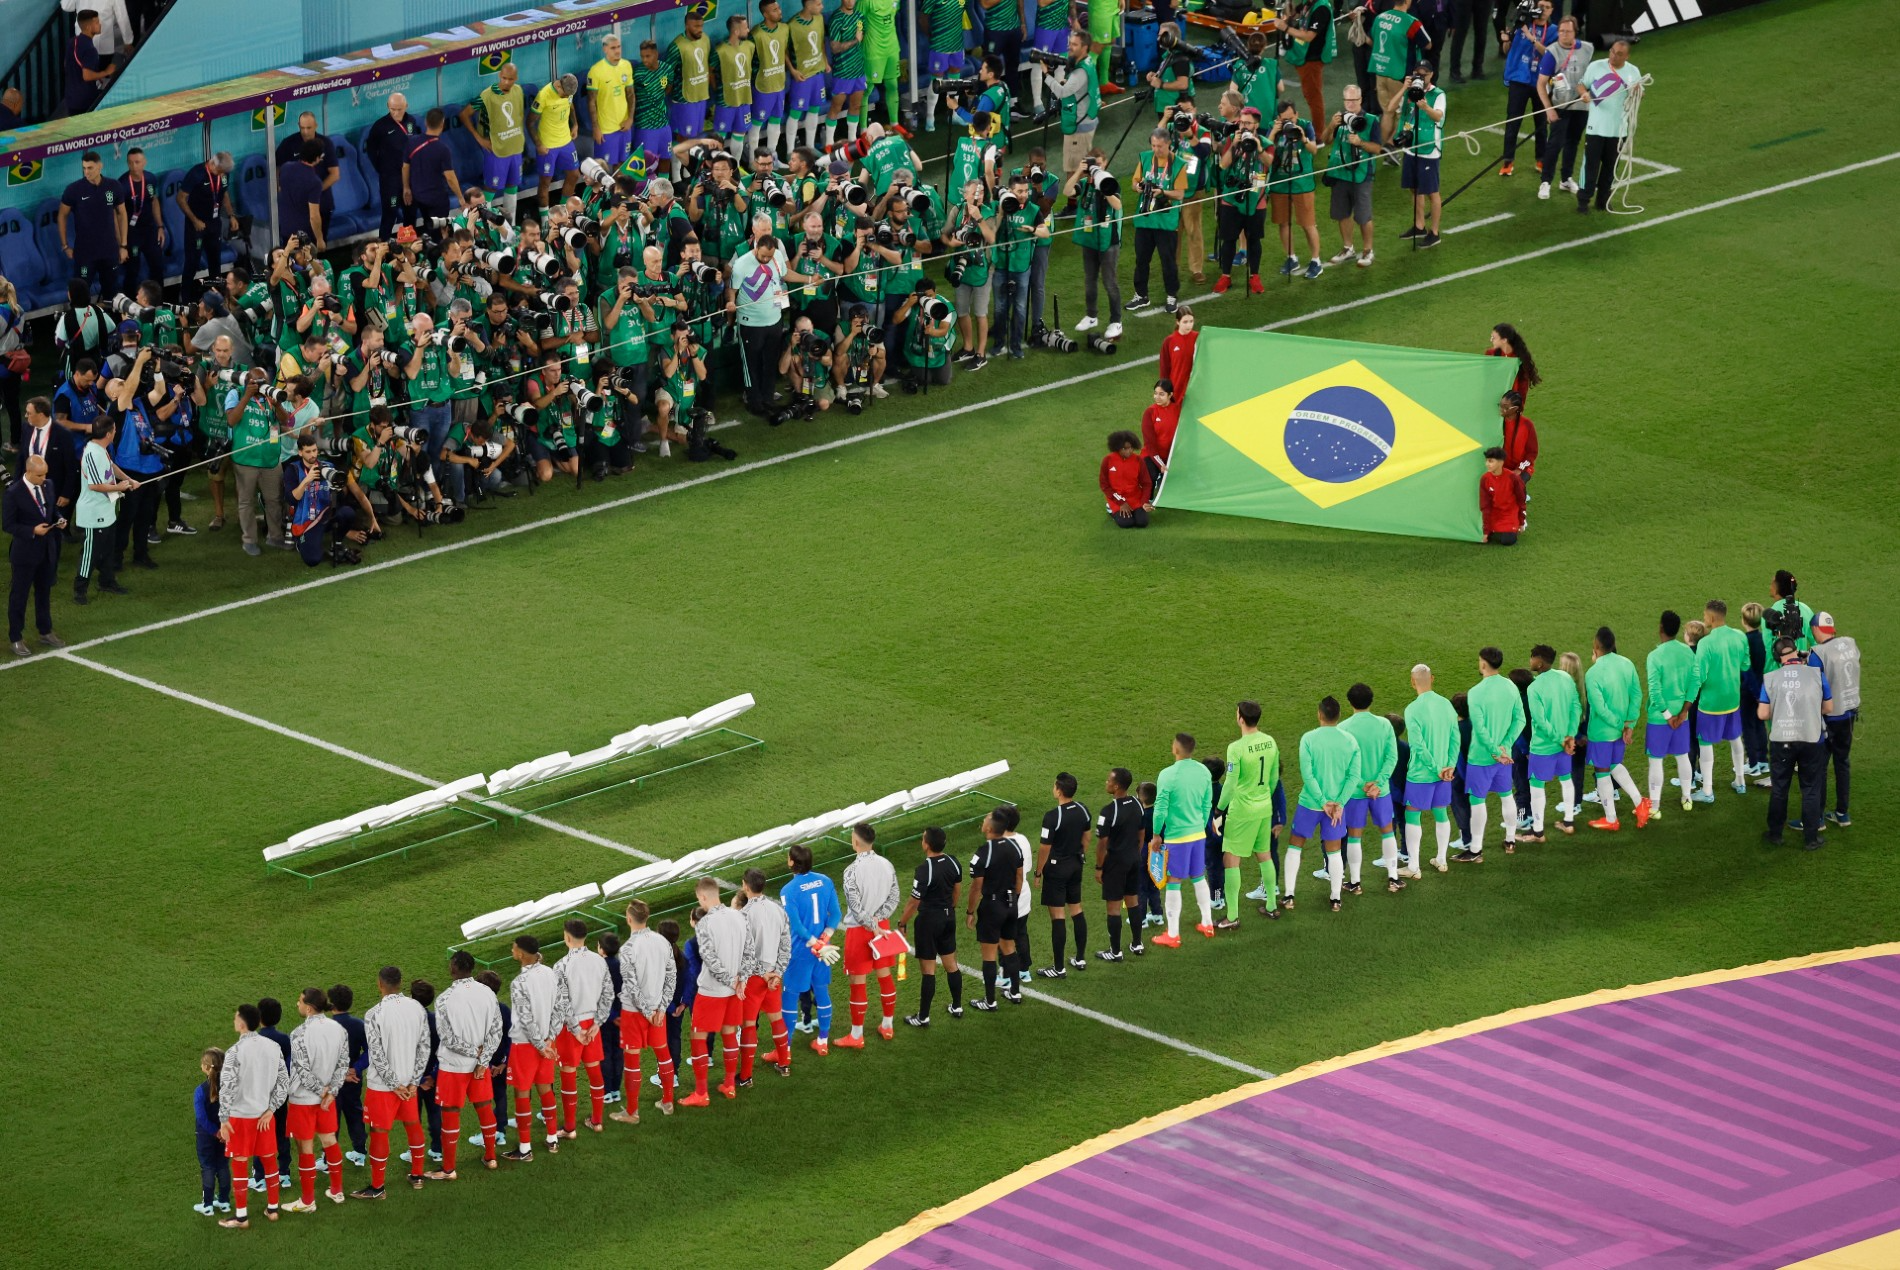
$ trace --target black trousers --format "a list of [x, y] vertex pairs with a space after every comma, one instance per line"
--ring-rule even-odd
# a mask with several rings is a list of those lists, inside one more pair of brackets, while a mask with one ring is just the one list
[[138, 284], [148, 278], [156, 279], [162, 284], [165, 276], [164, 253], [159, 244], [158, 227], [154, 221], [129, 232], [127, 245], [129, 254], [122, 267], [120, 289], [129, 296], [136, 296]]
[[1018, 65], [1022, 61], [1023, 33], [1020, 25], [1015, 29], [1001, 32], [985, 28], [982, 44], [985, 52], [999, 56], [1002, 60], [1004, 68], [1004, 81], [1009, 91], [1012, 103], [1023, 95]]
[[1249, 214], [1224, 201], [1218, 203], [1217, 226], [1217, 257], [1220, 273], [1224, 276], [1231, 273], [1239, 235], [1244, 234], [1249, 247], [1247, 264], [1250, 275], [1258, 275], [1265, 254], [1265, 211], [1263, 207]]
[[1769, 748], [1771, 782], [1767, 824], [1768, 835], [1779, 842], [1787, 819], [1787, 807], [1791, 786], [1798, 779], [1801, 798], [1801, 818], [1804, 841], [1809, 844], [1818, 843], [1821, 831], [1825, 773], [1828, 754], [1826, 741], [1807, 742], [1771, 742]]
[[92, 574], [98, 574], [103, 584], [109, 586], [115, 583], [118, 569], [112, 558], [117, 529], [115, 525], [83, 529], [81, 556], [75, 576], [75, 593], [82, 595], [88, 590]]
[[1825, 724], [1828, 759], [1832, 763], [1835, 789], [1834, 811], [1843, 817], [1849, 814], [1850, 759], [1856, 712], [1843, 717], [1827, 719]]
[[773, 396], [777, 377], [777, 367], [782, 348], [784, 332], [782, 322], [769, 326], [739, 326], [745, 370], [745, 407], [756, 414], [765, 414]]
[[[8, 605], [8, 642], [20, 642], [24, 637], [26, 612], [29, 596], [33, 602], [36, 631], [44, 636], [53, 632], [50, 595], [57, 568], [57, 546], [40, 559], [26, 563], [14, 561], [11, 568], [11, 581]], [[50, 530], [46, 540], [57, 544], [58, 534]]]
[[415, 224], [414, 210], [404, 206], [402, 199], [402, 188], [400, 170], [392, 175], [379, 174], [379, 238], [390, 240], [397, 224]]
[[1147, 295], [1151, 259], [1158, 253], [1160, 257], [1161, 273], [1166, 296], [1179, 296], [1178, 229], [1138, 227], [1133, 231], [1136, 256], [1132, 282], [1133, 292], [1144, 299]]
[[1508, 83], [1508, 118], [1504, 126], [1504, 159], [1508, 164], [1514, 160], [1522, 117], [1531, 112], [1535, 146], [1534, 155], [1541, 169], [1547, 149], [1549, 127], [1546, 116], [1535, 92], [1535, 84]]
[[357, 515], [357, 508], [349, 506], [336, 506], [322, 524], [313, 528], [294, 540], [299, 554], [306, 566], [315, 567], [323, 563], [328, 557], [325, 540], [333, 540], [336, 546], [342, 547], [347, 541], [344, 536], [353, 528]]
[[1586, 207], [1593, 198], [1597, 210], [1606, 210], [1613, 189], [1614, 169], [1620, 149], [1620, 138], [1591, 135], [1586, 137], [1584, 167], [1578, 195], [1579, 207]]
[[195, 281], [202, 270], [208, 280], [216, 280], [221, 274], [222, 218], [205, 220], [203, 230], [193, 230], [186, 221], [180, 295], [188, 301], [202, 292]]
[[162, 492], [162, 482], [155, 477], [143, 480], [138, 488], [124, 495], [122, 499], [112, 554], [112, 573], [124, 567], [128, 543], [132, 550], [132, 558], [137, 561], [150, 559], [150, 547], [146, 537], [154, 527]]
[[1112, 521], [1120, 528], [1146, 528], [1149, 524], [1149, 514], [1145, 509], [1136, 508], [1127, 511], [1110, 513]]
[[356, 1082], [346, 1081], [337, 1093], [336, 1102], [342, 1127], [347, 1133], [353, 1153], [363, 1154], [366, 1148], [367, 1134], [362, 1102], [362, 1086], [360, 1079]]
[[1553, 184], [1570, 179], [1575, 171], [1577, 155], [1587, 124], [1587, 111], [1558, 110], [1558, 123], [1550, 126], [1541, 161], [1542, 179]]
[[10, 443], [16, 451], [22, 448], [24, 443], [24, 417], [22, 411], [22, 379], [10, 373], [0, 378], [0, 404], [6, 409], [10, 423]]
[[1492, 0], [1453, 0], [1451, 18], [1453, 28], [1449, 72], [1455, 75], [1461, 62], [1467, 36], [1471, 35], [1473, 49], [1470, 78], [1483, 78], [1483, 65], [1486, 48], [1494, 39], [1492, 23]]
[[1353, 46], [1352, 52], [1354, 78], [1361, 91], [1363, 103], [1377, 103], [1379, 99], [1377, 92], [1376, 78], [1372, 73], [1370, 67], [1371, 45]]

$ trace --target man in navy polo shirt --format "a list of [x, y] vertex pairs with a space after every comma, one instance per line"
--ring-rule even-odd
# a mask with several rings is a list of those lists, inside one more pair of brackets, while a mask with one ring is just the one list
[[140, 282], [149, 276], [162, 284], [165, 275], [164, 260], [165, 236], [160, 203], [154, 183], [147, 171], [145, 153], [140, 147], [133, 147], [126, 152], [128, 168], [119, 180], [125, 210], [127, 255], [120, 287], [125, 293], [135, 295]]
[[319, 252], [328, 249], [323, 229], [322, 203], [325, 193], [320, 167], [324, 149], [316, 140], [304, 141], [298, 158], [281, 166], [278, 173], [280, 226], [283, 243], [295, 234], [314, 244]]
[[304, 157], [304, 148], [314, 141], [322, 152], [314, 165], [322, 180], [320, 201], [324, 234], [326, 238], [334, 208], [333, 187], [341, 177], [335, 144], [330, 137], [319, 132], [317, 117], [307, 110], [298, 116], [298, 132], [278, 143], [277, 162], [280, 169]]
[[126, 258], [126, 215], [123, 192], [117, 183], [103, 180], [100, 155], [88, 151], [82, 158], [82, 178], [70, 184], [63, 193], [57, 217], [57, 232], [65, 254], [72, 260], [74, 276], [87, 280], [97, 292], [109, 288], [118, 276], [119, 268]]
[[102, 23], [94, 10], [82, 10], [75, 17], [75, 33], [68, 42], [65, 55], [65, 84], [64, 103], [68, 113], [74, 115], [90, 112], [103, 95], [117, 66], [102, 57], [95, 46], [94, 39], [101, 32]]
[[227, 151], [219, 151], [207, 162], [189, 169], [174, 197], [185, 218], [185, 238], [180, 295], [188, 296], [198, 292], [196, 280], [201, 268], [211, 280], [217, 276], [221, 263], [221, 244], [227, 228], [236, 224], [236, 215], [230, 196], [230, 175], [234, 167], [234, 157]]
[[447, 118], [441, 108], [433, 108], [425, 116], [426, 135], [412, 142], [402, 168], [404, 204], [418, 217], [446, 217], [451, 211], [450, 197], [452, 192], [457, 204], [463, 201], [462, 190], [453, 166], [453, 155], [443, 135]]
[[380, 216], [379, 237], [389, 240], [397, 224], [412, 223], [402, 197], [402, 170], [410, 148], [419, 136], [416, 120], [408, 114], [406, 97], [401, 93], [392, 93], [387, 100], [388, 112], [369, 127], [363, 143], [363, 151], [378, 176], [378, 201]]

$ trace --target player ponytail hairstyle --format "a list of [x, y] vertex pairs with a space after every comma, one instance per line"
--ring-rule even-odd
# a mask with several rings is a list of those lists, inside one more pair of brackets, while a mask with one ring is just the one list
[[1360, 682], [1352, 685], [1347, 692], [1347, 699], [1354, 709], [1360, 711], [1368, 709], [1372, 704], [1374, 698], [1372, 689], [1367, 684]]
[[326, 1013], [330, 1007], [330, 1003], [322, 988], [316, 987], [310, 987], [302, 990], [300, 997], [302, 1003], [309, 1006], [317, 1013]]
[[201, 1066], [208, 1059], [212, 1067], [205, 1080], [208, 1093], [208, 1102], [217, 1103], [225, 1054], [224, 1049], [214, 1046], [204, 1050], [201, 1055]]
[[1535, 386], [1541, 384], [1541, 376], [1538, 371], [1532, 354], [1523, 338], [1511, 323], [1500, 323], [1493, 327], [1493, 332], [1509, 345], [1514, 356], [1520, 361], [1521, 373], [1528, 385]]

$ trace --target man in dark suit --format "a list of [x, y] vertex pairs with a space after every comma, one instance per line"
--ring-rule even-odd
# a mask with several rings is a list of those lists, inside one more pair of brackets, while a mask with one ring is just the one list
[[48, 648], [59, 649], [65, 645], [52, 631], [50, 596], [58, 556], [59, 536], [67, 521], [59, 515], [46, 481], [47, 461], [35, 455], [25, 460], [24, 475], [8, 486], [0, 500], [0, 531], [12, 536], [10, 548], [11, 583], [8, 607], [9, 642], [14, 655], [24, 657], [33, 652], [24, 641], [24, 624], [29, 591], [33, 596], [39, 641]]
[[79, 478], [78, 461], [67, 431], [56, 426], [50, 400], [42, 395], [28, 401], [24, 407], [25, 423], [21, 446], [22, 456], [37, 456], [45, 459], [47, 467], [46, 486], [52, 495], [57, 515], [69, 518], [78, 495]]

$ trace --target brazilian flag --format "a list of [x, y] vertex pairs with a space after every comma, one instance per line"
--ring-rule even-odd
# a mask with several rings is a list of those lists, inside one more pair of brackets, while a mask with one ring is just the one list
[[1500, 443], [1498, 400], [1514, 381], [1518, 363], [1513, 359], [1206, 327], [1199, 335], [1193, 369], [1158, 506], [1373, 532], [1483, 541], [1478, 495], [1484, 448]]

